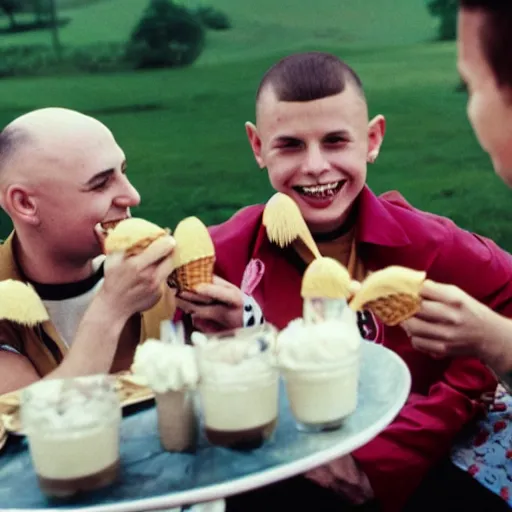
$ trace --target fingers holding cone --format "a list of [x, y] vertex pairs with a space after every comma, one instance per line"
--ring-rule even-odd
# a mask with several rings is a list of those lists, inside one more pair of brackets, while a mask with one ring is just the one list
[[187, 217], [178, 224], [173, 237], [170, 236], [170, 230], [140, 218], [129, 218], [121, 221], [111, 228], [104, 230], [99, 224], [95, 229], [100, 244], [105, 254], [112, 258], [117, 256], [125, 258], [144, 253], [149, 258], [160, 250], [160, 239], [162, 245], [167, 242], [167, 238], [171, 239], [173, 252], [168, 264], [162, 266], [162, 272], [168, 272], [170, 284], [177, 287], [179, 291], [184, 290], [194, 291], [195, 287], [200, 284], [213, 282], [213, 272], [215, 260], [215, 253], [214, 246], [206, 226], [196, 217]]

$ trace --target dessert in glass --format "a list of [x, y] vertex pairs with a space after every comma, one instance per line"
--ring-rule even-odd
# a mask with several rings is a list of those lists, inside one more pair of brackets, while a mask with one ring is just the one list
[[[198, 361], [200, 372], [199, 390], [207, 438], [212, 444], [240, 450], [257, 448], [263, 444], [275, 430], [278, 414], [279, 374], [275, 364], [275, 344], [276, 330], [269, 323], [260, 326], [238, 329], [227, 332], [201, 337], [202, 341], [197, 347]], [[198, 338], [196, 333], [193, 339], [197, 342]]]
[[119, 466], [119, 433], [121, 410], [113, 379], [106, 375], [94, 375], [90, 376], [65, 379], [42, 380], [24, 389], [22, 393], [21, 414], [23, 429], [27, 436], [32, 460], [42, 491], [48, 496], [54, 498], [68, 498], [80, 493], [97, 489], [111, 484], [117, 478]]

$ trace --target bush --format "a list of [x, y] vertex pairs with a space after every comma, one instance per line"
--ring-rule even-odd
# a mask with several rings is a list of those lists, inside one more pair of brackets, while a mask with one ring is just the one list
[[55, 69], [57, 65], [57, 59], [51, 47], [40, 45], [27, 45], [25, 46], [11, 46], [4, 48], [0, 48], [0, 77], [17, 76], [26, 76], [43, 74]]
[[204, 48], [205, 36], [204, 28], [196, 15], [183, 6], [179, 6], [168, 0], [151, 0], [149, 5], [133, 32], [126, 53], [127, 59], [139, 68], [176, 67], [189, 65], [197, 59]]
[[62, 53], [61, 60], [58, 59], [52, 47], [43, 45], [12, 46], [0, 49], [0, 77], [48, 75], [62, 73], [77, 73], [84, 72], [89, 73], [117, 71], [129, 69], [130, 65], [124, 59], [124, 45], [115, 43], [109, 44], [96, 44], [78, 48], [64, 47]]
[[228, 16], [223, 12], [213, 7], [203, 6], [197, 8], [195, 12], [198, 17], [205, 27], [215, 30], [225, 30], [231, 28], [232, 26], [231, 22]]
[[457, 32], [457, 22], [458, 0], [427, 0], [428, 9], [432, 16], [439, 18], [438, 35], [438, 39], [442, 41], [455, 40]]
[[68, 61], [76, 70], [91, 73], [97, 73], [119, 71], [130, 69], [130, 65], [125, 59], [125, 45], [118, 43], [98, 43], [91, 45], [71, 49], [66, 54]]

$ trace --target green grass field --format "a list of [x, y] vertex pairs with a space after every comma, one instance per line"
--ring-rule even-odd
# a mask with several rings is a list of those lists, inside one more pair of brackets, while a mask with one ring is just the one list
[[[199, 65], [259, 57], [273, 53], [277, 50], [288, 51], [320, 44], [395, 44], [415, 42], [431, 37], [433, 22], [422, 4], [423, 0], [394, 0], [392, 10], [380, 0], [319, 0], [315, 2], [304, 0], [258, 0], [258, 9], [249, 1], [225, 0], [215, 0], [212, 4], [229, 14], [235, 27], [228, 32], [209, 33], [207, 50], [200, 59]], [[125, 41], [147, 4], [148, 0], [66, 0], [59, 0], [61, 17], [71, 17], [71, 22], [60, 31], [63, 43], [70, 45], [81, 45], [91, 43]], [[49, 33], [37, 31], [9, 36], [5, 43], [16, 44], [49, 44]], [[191, 6], [199, 4], [196, 0], [175, 0], [179, 3]], [[66, 9], [70, 4], [74, 9]]]
[[[392, 9], [380, 0], [283, 0], [279, 2], [260, 0], [258, 13], [253, 12], [248, 2], [217, 0], [215, 4], [233, 16], [234, 30], [209, 35], [208, 46], [200, 60], [189, 69], [99, 76], [95, 75], [28, 79], [5, 79], [0, 81], [0, 127], [27, 110], [53, 105], [79, 109], [104, 121], [113, 131], [128, 156], [130, 177], [141, 193], [144, 202], [136, 214], [172, 227], [184, 216], [195, 213], [208, 223], [223, 221], [242, 205], [264, 201], [271, 192], [265, 174], [257, 169], [245, 138], [243, 123], [253, 118], [253, 97], [261, 75], [278, 58], [292, 51], [303, 49], [324, 49], [340, 55], [360, 73], [366, 86], [371, 114], [384, 113], [388, 120], [388, 132], [378, 163], [370, 167], [369, 183], [376, 192], [398, 188], [415, 206], [449, 216], [462, 226], [492, 237], [499, 243], [512, 251], [512, 230], [506, 219], [512, 195], [493, 173], [491, 164], [476, 142], [465, 116], [465, 94], [456, 93], [455, 45], [432, 43], [434, 28], [422, 1], [395, 0]], [[143, 0], [106, 0], [64, 11], [73, 21], [61, 32], [64, 43], [79, 45], [91, 42], [124, 40], [147, 1]], [[41, 32], [0, 38], [0, 45], [43, 42], [49, 35]], [[0, 236], [10, 230], [5, 221], [0, 226]]]

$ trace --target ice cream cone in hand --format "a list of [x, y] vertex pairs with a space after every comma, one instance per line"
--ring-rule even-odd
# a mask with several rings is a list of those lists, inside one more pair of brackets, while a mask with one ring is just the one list
[[120, 222], [111, 229], [107, 230], [104, 242], [104, 250], [107, 255], [120, 252], [124, 253], [125, 257], [133, 256], [139, 254], [157, 239], [170, 234], [170, 230], [159, 227], [159, 226], [141, 218], [129, 218]]
[[427, 273], [399, 266], [390, 266], [371, 274], [365, 279], [360, 288], [355, 294], [349, 305], [355, 311], [366, 308], [372, 311], [385, 325], [394, 326], [408, 319], [419, 311], [421, 303], [420, 291]]
[[179, 291], [194, 291], [197, 286], [201, 284], [213, 282], [213, 276], [215, 260], [215, 251], [213, 243], [206, 226], [196, 217], [189, 217], [182, 220], [177, 226], [174, 235], [176, 242], [176, 247], [173, 255], [174, 267], [175, 269], [171, 277], [171, 284], [177, 287]]

